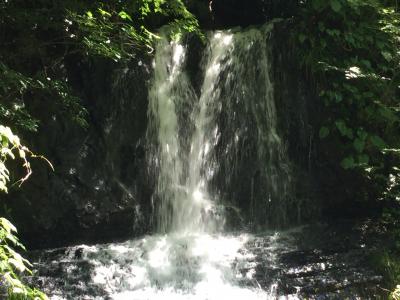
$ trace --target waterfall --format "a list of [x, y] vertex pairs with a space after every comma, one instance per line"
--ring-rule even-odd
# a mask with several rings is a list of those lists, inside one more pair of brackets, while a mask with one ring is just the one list
[[[195, 300], [240, 299], [277, 299], [278, 254], [291, 248], [286, 245], [290, 239], [275, 232], [264, 232], [262, 239], [245, 232], [230, 232], [226, 222], [229, 207], [239, 207], [241, 203], [248, 203], [248, 217], [263, 220], [276, 215], [279, 220], [285, 212], [287, 188], [290, 184], [290, 168], [285, 152], [285, 146], [279, 135], [272, 80], [270, 76], [269, 48], [267, 43], [270, 26], [242, 31], [219, 31], [210, 33], [199, 67], [199, 82], [195, 82], [187, 74], [188, 48], [186, 44], [161, 38], [157, 44], [154, 62], [154, 76], [149, 89], [148, 124], [147, 134], [149, 169], [155, 180], [155, 187], [152, 200], [155, 210], [154, 215], [157, 233], [122, 243], [79, 248], [79, 262], [87, 262], [91, 268], [87, 290], [93, 291], [102, 286], [101, 295], [88, 297], [92, 299], [191, 299]], [[263, 279], [256, 274], [260, 265], [263, 269]], [[63, 289], [74, 295], [73, 289], [67, 284]], [[67, 255], [64, 261], [74, 260]]]
[[[237, 192], [236, 182], [241, 171], [253, 168], [249, 183], [252, 192], [248, 193], [249, 211], [249, 219], [262, 220], [263, 225], [269, 223], [264, 219], [273, 218], [283, 224], [287, 223], [286, 217], [287, 203], [291, 190], [290, 165], [286, 156], [286, 149], [278, 133], [277, 114], [274, 101], [273, 85], [270, 76], [270, 66], [267, 39], [271, 26], [266, 26], [261, 29], [252, 29], [242, 32], [219, 31], [211, 34], [201, 64], [203, 79], [198, 97], [185, 72], [187, 46], [174, 42], [169, 42], [164, 38], [157, 45], [154, 66], [154, 77], [150, 93], [149, 117], [150, 121], [149, 132], [150, 141], [155, 149], [151, 154], [156, 164], [157, 183], [153, 198], [157, 208], [158, 228], [160, 232], [183, 231], [188, 233], [221, 231], [225, 222], [222, 202], [229, 205], [236, 205], [231, 192]], [[218, 199], [221, 194], [229, 195], [222, 199]], [[254, 195], [256, 187], [258, 194]]]
[[[154, 78], [150, 94], [149, 116], [151, 121], [149, 130], [157, 136], [155, 151], [158, 171], [158, 176], [155, 196], [159, 202], [158, 211], [158, 229], [162, 232], [175, 231], [196, 232], [211, 232], [222, 228], [224, 221], [217, 204], [208, 191], [207, 178], [212, 177], [213, 169], [211, 150], [217, 143], [219, 132], [217, 121], [217, 116], [220, 106], [218, 102], [219, 93], [218, 78], [233, 47], [232, 40], [232, 34], [219, 32], [212, 36], [206, 56], [204, 67], [205, 71], [200, 98], [195, 95], [186, 75], [183, 67], [185, 60], [186, 48], [182, 45], [175, 42], [167, 43], [165, 39], [161, 40], [157, 46], [154, 67]], [[184, 118], [180, 117], [187, 108], [187, 103], [192, 104], [191, 113]], [[178, 124], [179, 118], [183, 123]]]
[[[288, 225], [287, 217], [293, 192], [292, 185], [291, 167], [286, 152], [286, 146], [279, 135], [277, 111], [274, 96], [274, 88], [270, 73], [271, 69], [270, 47], [268, 38], [273, 27], [271, 23], [259, 28], [255, 28], [244, 31], [238, 31], [233, 36], [233, 47], [220, 75], [218, 84], [220, 91], [218, 102], [220, 106], [221, 140], [218, 146], [216, 157], [219, 168], [219, 178], [216, 182], [218, 189], [225, 194], [226, 202], [232, 202], [247, 211], [247, 219], [251, 222], [261, 226], [272, 225]], [[242, 204], [248, 202], [247, 207]]]
[[[180, 300], [206, 300], [235, 299], [261, 300], [284, 299], [365, 299], [365, 284], [374, 296], [382, 279], [376, 278], [374, 271], [365, 268], [365, 256], [376, 252], [376, 245], [367, 252], [366, 242], [368, 236], [365, 230], [369, 225], [354, 227], [349, 238], [348, 232], [349, 224], [345, 223], [339, 226], [312, 225], [285, 231], [270, 231], [268, 226], [289, 224], [291, 209], [294, 205], [290, 162], [280, 128], [271, 67], [269, 38], [271, 24], [258, 28], [210, 32], [195, 76], [189, 72], [190, 48], [186, 43], [171, 42], [166, 38], [159, 39], [154, 60], [154, 75], [149, 91], [147, 141], [149, 172], [155, 177], [153, 199], [156, 233], [122, 242], [99, 245], [83, 245], [45, 251], [36, 261], [34, 267], [39, 270], [40, 277], [35, 277], [52, 300], [76, 299], [145, 300], [169, 299]], [[248, 221], [232, 230], [232, 210]], [[262, 230], [250, 232], [258, 227]]]
[[157, 48], [154, 64], [154, 80], [149, 95], [150, 100], [149, 105], [149, 136], [155, 135], [156, 151], [155, 158], [158, 174], [157, 184], [155, 194], [159, 199], [159, 205], [157, 213], [158, 220], [157, 224], [160, 232], [165, 232], [174, 227], [176, 223], [181, 223], [180, 218], [184, 217], [182, 209], [190, 207], [183, 203], [186, 199], [187, 195], [187, 191], [182, 183], [183, 177], [184, 159], [182, 158], [181, 139], [179, 133], [179, 128], [177, 110], [185, 100], [190, 100], [194, 95], [191, 91], [188, 81], [183, 71], [183, 66], [185, 58], [185, 48], [181, 45], [173, 42], [169, 43], [165, 38], [159, 41]]

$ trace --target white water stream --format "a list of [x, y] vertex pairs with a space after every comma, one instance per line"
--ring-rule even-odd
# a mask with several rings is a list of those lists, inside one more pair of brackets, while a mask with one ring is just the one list
[[[252, 236], [246, 234], [232, 235], [223, 234], [224, 216], [222, 207], [208, 189], [208, 181], [213, 175], [215, 167], [218, 163], [213, 155], [213, 148], [217, 145], [221, 132], [218, 127], [217, 118], [222, 108], [220, 95], [225, 85], [220, 83], [222, 73], [228, 72], [228, 80], [247, 80], [240, 77], [242, 55], [258, 42], [265, 46], [259, 68], [266, 81], [265, 104], [261, 98], [262, 109], [268, 112], [265, 120], [256, 120], [268, 124], [268, 132], [258, 132], [266, 144], [260, 148], [264, 149], [270, 143], [280, 144], [280, 140], [276, 132], [276, 114], [273, 101], [265, 43], [265, 31], [254, 30], [243, 34], [235, 34], [228, 32], [215, 32], [209, 39], [208, 47], [203, 58], [204, 77], [199, 96], [197, 98], [185, 73], [186, 47], [178, 43], [161, 40], [157, 48], [154, 65], [155, 75], [150, 94], [149, 127], [152, 134], [157, 133], [156, 148], [156, 159], [159, 171], [154, 199], [158, 206], [158, 230], [166, 235], [149, 238], [136, 243], [141, 244], [121, 251], [133, 251], [132, 256], [136, 257], [132, 273], [138, 274], [124, 292], [115, 295], [116, 299], [272, 299], [275, 295], [275, 284], [271, 285], [270, 290], [264, 291], [252, 277], [255, 271], [250, 268], [244, 273], [240, 270], [254, 258], [252, 253], [246, 253], [245, 246]], [[192, 112], [182, 119], [181, 111], [189, 106]], [[252, 286], [240, 286], [242, 280], [250, 281]], [[271, 254], [277, 246], [271, 238]], [[99, 277], [105, 282], [104, 277]]]
[[[156, 186], [153, 199], [157, 214], [156, 221], [159, 234], [123, 243], [89, 247], [82, 246], [82, 259], [94, 266], [90, 274], [91, 285], [102, 287], [110, 299], [122, 300], [189, 299], [210, 300], [231, 299], [277, 299], [276, 292], [277, 284], [272, 282], [268, 288], [262, 288], [255, 277], [255, 254], [245, 246], [255, 238], [249, 234], [224, 234], [225, 219], [223, 206], [209, 188], [208, 183], [218, 166], [214, 149], [222, 136], [217, 122], [222, 106], [221, 93], [235, 101], [239, 101], [250, 85], [260, 83], [261, 99], [241, 99], [250, 102], [244, 106], [257, 118], [256, 123], [260, 125], [256, 132], [260, 145], [257, 155], [260, 160], [275, 159], [282, 146], [276, 130], [276, 113], [271, 82], [269, 78], [269, 67], [266, 43], [266, 30], [252, 30], [242, 33], [216, 32], [211, 35], [202, 62], [203, 76], [200, 94], [196, 95], [185, 71], [187, 50], [185, 45], [163, 39], [158, 43], [154, 64], [154, 76], [149, 95], [149, 143], [153, 150], [151, 159], [157, 171]], [[268, 257], [262, 258], [273, 270], [276, 253], [281, 247], [278, 234], [270, 233], [266, 238], [268, 242]], [[259, 65], [247, 65], [246, 53], [256, 47], [260, 56]], [[272, 164], [264, 170], [271, 186], [276, 187], [278, 178]], [[249, 79], [256, 81], [250, 84], [245, 82], [248, 72], [253, 72]], [[54, 295], [51, 299], [71, 299], [62, 295]], [[92, 299], [104, 299], [102, 295]]]
[[[111, 244], [103, 247], [95, 246], [86, 246], [82, 248], [84, 253], [82, 259], [89, 261], [95, 266], [91, 278], [92, 284], [102, 286], [110, 299], [122, 300], [145, 299], [207, 299], [211, 300], [224, 299], [275, 299], [275, 285], [271, 285], [271, 291], [264, 291], [258, 286], [257, 281], [251, 278], [255, 274], [254, 266], [248, 262], [254, 260], [253, 254], [245, 250], [245, 245], [251, 237], [247, 235], [215, 235], [201, 234], [193, 235], [170, 234], [159, 236], [150, 236], [142, 239], [119, 244]], [[53, 296], [52, 299], [72, 299], [67, 297]], [[246, 281], [248, 286], [240, 286], [239, 281]], [[102, 295], [92, 299], [103, 299]], [[273, 236], [272, 240], [278, 238]]]
[[[211, 174], [213, 170], [209, 163], [213, 159], [209, 156], [211, 148], [215, 145], [219, 131], [215, 120], [217, 111], [215, 106], [218, 105], [218, 75], [222, 72], [223, 62], [228, 56], [233, 48], [232, 35], [218, 32], [211, 38], [206, 60], [204, 80], [199, 100], [193, 92], [183, 67], [186, 57], [186, 50], [184, 46], [174, 42], [160, 41], [156, 51], [155, 66], [155, 76], [150, 94], [149, 127], [152, 134], [158, 133], [156, 156], [158, 167], [157, 187], [154, 196], [158, 202], [158, 227], [161, 232], [183, 232], [187, 233], [220, 231], [223, 224], [223, 217], [218, 219], [215, 199], [211, 199], [207, 186], [207, 175]], [[181, 108], [190, 103], [192, 111], [183, 122], [179, 125], [179, 115]], [[190, 145], [186, 154], [184, 144]], [[191, 125], [193, 129], [189, 130]]]

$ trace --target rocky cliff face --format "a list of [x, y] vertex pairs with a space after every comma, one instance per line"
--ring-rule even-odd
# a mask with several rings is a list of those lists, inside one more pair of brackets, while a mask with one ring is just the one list
[[297, 0], [254, 0], [250, 1], [234, 0], [219, 0], [197, 1], [186, 0], [185, 2], [190, 11], [194, 13], [200, 22], [201, 26], [208, 29], [223, 28], [239, 26], [243, 27], [251, 25], [259, 25], [269, 21], [275, 18], [289, 18], [296, 14], [301, 1]]
[[102, 61], [96, 61], [78, 66], [73, 64], [77, 62], [72, 60], [69, 67], [70, 77], [77, 89], [81, 91], [84, 106], [88, 109], [88, 128], [84, 129], [52, 116], [45, 116], [46, 108], [37, 104], [36, 111], [45, 119], [39, 132], [28, 144], [38, 153], [44, 154], [54, 165], [55, 171], [51, 172], [44, 163], [38, 161], [33, 164], [34, 174], [21, 190], [17, 189], [10, 194], [10, 201], [6, 202], [11, 212], [12, 218], [19, 228], [24, 241], [31, 247], [42, 247], [83, 242], [94, 242], [122, 238], [139, 234], [148, 230], [151, 211], [150, 195], [152, 190], [152, 180], [147, 174], [144, 143], [147, 120], [147, 86], [151, 73], [149, 61], [141, 60], [134, 61], [130, 66], [120, 66]]

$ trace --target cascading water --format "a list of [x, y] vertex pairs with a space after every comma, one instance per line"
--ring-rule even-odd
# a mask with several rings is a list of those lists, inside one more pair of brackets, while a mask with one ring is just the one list
[[[220, 67], [215, 90], [216, 97], [210, 97], [214, 102], [214, 106], [218, 107], [217, 124], [219, 140], [214, 151], [214, 158], [217, 163], [214, 182], [214, 190], [223, 195], [224, 202], [239, 205], [248, 202], [247, 207], [242, 207], [246, 212], [247, 218], [255, 227], [259, 225], [263, 226], [271, 224], [280, 226], [288, 224], [287, 218], [292, 192], [291, 168], [286, 153], [286, 146], [279, 136], [277, 114], [275, 104], [273, 84], [270, 77], [270, 48], [268, 44], [268, 37], [273, 25], [268, 25], [258, 29], [252, 29], [236, 32], [232, 37], [232, 43], [228, 50], [227, 58]], [[244, 197], [249, 201], [243, 201]]]
[[[219, 107], [218, 103], [219, 91], [217, 83], [223, 64], [233, 47], [232, 40], [232, 34], [225, 34], [218, 32], [211, 39], [206, 59], [204, 80], [200, 97], [196, 97], [182, 68], [185, 58], [185, 47], [172, 42], [168, 45], [165, 41], [159, 44], [155, 61], [155, 77], [150, 95], [150, 122], [149, 131], [157, 136], [155, 156], [157, 162], [158, 174], [157, 186], [154, 196], [158, 202], [159, 229], [163, 232], [172, 231], [184, 231], [188, 233], [214, 231], [221, 228], [223, 224], [223, 217], [217, 210], [216, 203], [210, 197], [207, 184], [207, 178], [212, 176], [214, 161], [210, 153], [212, 148], [217, 142], [219, 133], [216, 117]], [[187, 109], [188, 102], [193, 110], [184, 117], [179, 118]], [[180, 118], [182, 123], [178, 124]]]
[[[202, 84], [197, 94], [185, 70], [187, 46], [176, 42], [169, 42], [165, 37], [158, 42], [154, 63], [154, 76], [149, 93], [149, 121], [147, 134], [149, 147], [149, 168], [156, 178], [153, 202], [155, 209], [155, 221], [158, 234], [123, 243], [79, 248], [79, 262], [68, 263], [75, 260], [77, 251], [73, 251], [58, 261], [68, 262], [65, 268], [69, 278], [73, 278], [82, 261], [90, 271], [90, 281], [83, 284], [91, 291], [90, 299], [129, 299], [273, 299], [276, 294], [276, 285], [273, 279], [267, 280], [262, 289], [255, 276], [256, 256], [247, 246], [255, 238], [247, 233], [232, 234], [224, 233], [225, 218], [223, 202], [218, 198], [219, 192], [211, 185], [225, 161], [224, 169], [231, 163], [231, 169], [224, 172], [236, 172], [238, 154], [241, 150], [237, 144], [244, 134], [256, 134], [257, 161], [266, 159], [268, 163], [262, 165], [265, 183], [274, 187], [269, 191], [276, 196], [279, 192], [276, 187], [281, 179], [275, 169], [284, 162], [281, 142], [276, 130], [277, 125], [272, 86], [270, 79], [266, 37], [269, 27], [258, 30], [254, 29], [244, 32], [217, 31], [211, 34], [202, 61]], [[245, 132], [234, 122], [225, 125], [234, 127], [231, 132], [224, 131], [221, 122], [221, 114], [230, 113], [233, 120], [237, 120], [239, 102], [246, 118], [255, 119], [256, 129], [253, 133]], [[263, 247], [270, 252], [262, 257], [271, 269], [277, 268], [276, 253], [280, 248], [279, 235], [270, 233], [265, 235]], [[72, 299], [76, 293], [76, 285], [67, 283], [57, 295], [57, 289], [52, 290], [52, 299]], [[247, 55], [260, 55], [259, 65], [248, 65]], [[247, 99], [252, 88], [260, 89], [259, 99]], [[229, 189], [229, 175], [222, 189]], [[221, 143], [226, 143], [227, 148], [221, 153]], [[102, 287], [101, 292], [96, 293], [98, 287]]]
[[[244, 298], [263, 299], [275, 296], [275, 285], [271, 280], [270, 289], [262, 290], [254, 278], [254, 266], [247, 262], [255, 257], [244, 247], [253, 238], [246, 234], [232, 235], [223, 233], [224, 220], [223, 205], [217, 201], [209, 186], [219, 168], [219, 158], [216, 149], [221, 140], [220, 113], [225, 104], [232, 112], [235, 108], [230, 106], [228, 96], [237, 101], [253, 101], [258, 104], [246, 104], [246, 113], [255, 117], [257, 128], [258, 155], [260, 160], [267, 159], [271, 164], [265, 168], [265, 180], [272, 180], [272, 187], [278, 186], [272, 163], [279, 164], [284, 160], [275, 161], [283, 151], [276, 129], [276, 113], [273, 101], [272, 85], [269, 79], [269, 68], [265, 35], [268, 28], [261, 30], [252, 30], [245, 33], [217, 32], [212, 34], [202, 61], [204, 74], [199, 97], [195, 93], [185, 72], [186, 46], [163, 39], [158, 43], [154, 65], [154, 77], [150, 93], [148, 139], [152, 149], [150, 153], [150, 166], [154, 167], [157, 178], [153, 199], [156, 210], [157, 229], [162, 236], [154, 236], [120, 246], [118, 259], [131, 257], [129, 267], [112, 276], [118, 280], [111, 280], [113, 289], [108, 292], [116, 299], [155, 299], [169, 297], [176, 299], [221, 299], [222, 295], [234, 299]], [[243, 99], [239, 97], [250, 85], [246, 83], [249, 68], [255, 72], [250, 79], [262, 85], [261, 99]], [[94, 277], [101, 285], [110, 281], [106, 258], [101, 263], [101, 268], [96, 268]], [[261, 55], [260, 66], [241, 67], [245, 55], [254, 49]], [[279, 239], [273, 234], [268, 243], [268, 260], [273, 269]], [[111, 256], [116, 249], [112, 247], [102, 251]], [[85, 252], [89, 256], [99, 257], [88, 248]], [[277, 190], [272, 188], [271, 193], [277, 194]], [[230, 91], [233, 80], [237, 82]], [[124, 277], [122, 286], [119, 279]], [[222, 98], [229, 103], [221, 103]]]
[[155, 135], [155, 161], [157, 165], [158, 177], [155, 196], [158, 197], [159, 205], [156, 217], [158, 218], [158, 229], [162, 232], [166, 232], [172, 228], [178, 228], [186, 214], [181, 209], [189, 207], [183, 203], [187, 197], [187, 192], [182, 184], [183, 176], [184, 162], [180, 145], [179, 126], [176, 110], [185, 100], [189, 100], [195, 93], [191, 93], [190, 86], [187, 79], [182, 71], [182, 67], [185, 57], [185, 50], [182, 45], [175, 43], [169, 44], [166, 39], [162, 39], [157, 48], [155, 60], [154, 80], [149, 95], [150, 100], [149, 107], [149, 136]]
[[[270, 78], [270, 68], [267, 38], [272, 26], [265, 26], [261, 29], [253, 29], [242, 32], [216, 32], [209, 39], [209, 44], [202, 59], [203, 79], [199, 96], [196, 95], [185, 72], [186, 47], [175, 43], [160, 42], [155, 59], [155, 76], [150, 95], [150, 115], [149, 139], [155, 149], [152, 153], [152, 159], [156, 168], [157, 184], [153, 199], [157, 208], [158, 226], [161, 232], [175, 231], [202, 232], [221, 231], [224, 223], [223, 206], [215, 200], [222, 200], [226, 204], [235, 206], [236, 186], [238, 177], [247, 185], [250, 211], [247, 218], [263, 225], [271, 223], [284, 225], [289, 223], [287, 219], [288, 204], [292, 191], [290, 165], [286, 155], [286, 149], [277, 132], [277, 114], [274, 101], [273, 85]], [[246, 179], [237, 173], [251, 168], [251, 182], [245, 183]], [[224, 199], [217, 199], [219, 194], [225, 194]]]
[[[247, 217], [261, 225], [272, 223], [287, 224], [287, 212], [290, 208], [292, 185], [290, 166], [284, 143], [278, 133], [278, 121], [270, 72], [268, 36], [272, 26], [265, 26], [260, 29], [233, 32], [219, 31], [211, 34], [201, 62], [202, 81], [195, 88], [186, 72], [187, 46], [161, 38], [157, 46], [154, 62], [154, 76], [149, 93], [148, 129], [149, 169], [156, 179], [153, 201], [157, 234], [125, 242], [91, 246], [80, 246], [46, 252], [35, 262], [41, 284], [51, 299], [113, 299], [117, 300], [176, 299], [218, 300], [223, 299], [299, 299], [301, 291], [310, 299], [340, 299], [354, 295], [354, 289], [345, 285], [349, 278], [358, 284], [376, 277], [354, 265], [365, 245], [353, 246], [355, 255], [331, 255], [331, 248], [315, 251], [321, 238], [308, 239], [317, 246], [306, 246], [304, 251], [296, 247], [303, 241], [301, 229], [284, 232], [263, 232], [257, 235], [240, 232], [229, 232], [227, 209], [238, 206], [237, 199], [244, 196], [248, 205]], [[345, 294], [329, 293], [341, 285]], [[322, 228], [320, 237], [326, 237], [326, 230]], [[360, 277], [363, 273], [372, 275], [366, 278]], [[322, 289], [323, 298], [317, 298]]]
[[[149, 136], [156, 134], [155, 148], [155, 160], [157, 165], [158, 177], [156, 189], [154, 196], [158, 202], [157, 216], [158, 220], [158, 228], [161, 232], [176, 231], [192, 232], [197, 231], [207, 231], [217, 224], [207, 217], [215, 211], [213, 202], [208, 198], [206, 183], [202, 175], [204, 164], [212, 140], [204, 134], [210, 125], [209, 119], [213, 116], [206, 116], [208, 96], [201, 96], [199, 104], [183, 68], [186, 51], [185, 47], [174, 42], [168, 44], [165, 39], [160, 42], [156, 52], [155, 65], [155, 76], [150, 94], [149, 117], [150, 115]], [[212, 70], [207, 73], [205, 80], [205, 93], [210, 93], [208, 85], [218, 73]], [[186, 104], [193, 104], [193, 112], [188, 116], [182, 116]], [[215, 68], [215, 57], [211, 63], [210, 69]], [[184, 122], [179, 124], [179, 118]], [[190, 124], [191, 120], [195, 124]]]

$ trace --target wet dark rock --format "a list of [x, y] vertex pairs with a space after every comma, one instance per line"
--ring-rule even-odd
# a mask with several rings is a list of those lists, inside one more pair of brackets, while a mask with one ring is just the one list
[[[29, 248], [44, 248], [85, 242], [90, 243], [122, 239], [148, 230], [151, 210], [151, 179], [147, 174], [147, 164], [145, 154], [145, 135], [147, 124], [147, 84], [150, 77], [149, 61], [137, 59], [128, 66], [120, 66], [106, 61], [96, 60], [80, 66], [69, 66], [74, 86], [82, 93], [83, 103], [88, 110], [89, 127], [85, 129], [73, 124], [69, 120], [56, 119], [49, 117], [44, 129], [28, 143], [35, 152], [43, 154], [51, 161], [55, 169], [54, 173], [42, 162], [35, 161], [33, 166], [34, 174], [22, 189], [10, 194], [10, 201], [6, 203], [11, 207], [13, 221], [18, 227], [22, 238]], [[46, 109], [37, 106], [38, 115]]]
[[298, 11], [301, 4], [301, 0], [252, 0], [248, 1], [236, 0], [206, 0], [202, 1], [194, 0], [186, 0], [184, 1], [188, 8], [197, 18], [202, 28], [207, 29], [215, 29], [228, 28], [238, 26], [244, 27], [254, 25], [259, 25], [276, 18], [290, 18], [298, 13]]
[[[276, 290], [277, 296], [291, 296], [295, 299], [384, 299], [384, 291], [380, 287], [384, 284], [383, 277], [375, 271], [370, 262], [370, 256], [382, 242], [383, 237], [372, 230], [368, 232], [359, 229], [369, 227], [368, 222], [362, 222], [357, 224], [345, 221], [334, 224], [314, 224], [288, 231], [280, 232], [268, 232], [260, 234], [249, 240], [248, 244], [238, 252], [245, 254], [250, 254], [245, 261], [232, 261], [232, 268], [242, 276], [237, 277], [237, 285], [254, 289], [262, 289], [266, 291]], [[35, 262], [34, 267], [37, 271], [35, 282], [51, 295], [59, 295], [71, 299], [75, 297], [82, 297], [107, 299], [109, 295], [106, 286], [93, 283], [93, 268], [100, 266], [95, 257], [81, 257], [82, 251], [86, 246], [80, 246], [32, 253], [30, 258]], [[135, 261], [129, 258], [125, 259], [116, 252], [104, 251], [108, 245], [95, 245], [93, 254], [98, 252], [105, 267], [113, 265], [116, 270], [126, 268], [130, 264], [135, 265]], [[199, 278], [195, 276], [201, 266], [201, 262], [191, 258], [183, 259], [179, 257], [171, 256], [172, 263], [181, 263], [179, 270], [195, 284]], [[183, 282], [174, 282], [173, 288], [185, 290]], [[160, 289], [167, 288], [160, 282], [152, 282]], [[184, 241], [180, 241], [181, 247], [185, 247]], [[371, 241], [365, 245], [365, 239]], [[332, 239], [332, 233], [337, 237]], [[141, 247], [139, 242], [135, 247]], [[343, 240], [348, 241], [342, 245]], [[118, 244], [112, 246], [118, 248]]]
[[245, 26], [261, 24], [266, 22], [275, 18], [288, 18], [293, 16], [296, 12], [299, 6], [299, 0], [288, 0], [284, 1], [280, 0], [254, 0], [250, 1], [230, 0], [213, 0], [210, 5], [214, 18], [216, 26], [217, 25], [225, 27], [234, 26]]
[[[278, 275], [274, 278], [278, 278], [278, 290], [280, 295], [296, 294], [306, 299], [343, 299], [347, 297], [351, 299], [378, 299], [383, 296], [383, 290], [379, 287], [384, 283], [382, 275], [376, 272], [371, 264], [371, 257], [379, 245], [377, 238], [384, 239], [377, 233], [366, 233], [359, 229], [358, 225], [347, 221], [341, 221], [336, 224], [317, 224], [306, 226], [302, 230], [290, 232], [286, 235], [287, 239], [277, 251], [278, 262], [275, 266], [274, 272]], [[270, 262], [266, 258], [270, 253], [267, 245], [271, 242], [260, 237], [261, 242], [256, 240], [254, 245], [250, 245], [249, 250], [256, 246], [259, 252], [260, 263], [264, 266], [268, 266]], [[256, 268], [256, 278], [260, 279], [259, 284], [264, 287], [270, 287], [271, 280], [265, 280], [268, 268], [263, 268]], [[365, 240], [371, 238], [371, 242], [365, 244]], [[369, 226], [364, 223], [364, 227]]]

